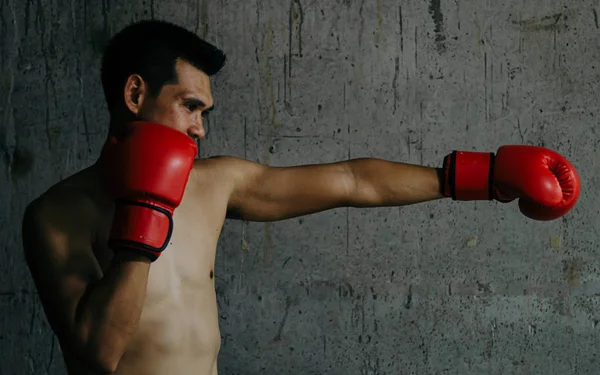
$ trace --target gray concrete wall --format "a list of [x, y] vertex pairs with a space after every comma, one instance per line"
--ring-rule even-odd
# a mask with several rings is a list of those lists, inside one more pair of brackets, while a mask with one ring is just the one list
[[226, 70], [213, 82], [217, 109], [209, 118], [209, 138], [202, 143], [202, 155], [230, 154], [273, 165], [316, 163], [366, 156], [438, 166], [443, 156], [454, 149], [492, 151], [503, 144], [517, 143], [549, 146], [567, 156], [580, 171], [583, 187], [579, 205], [565, 218], [545, 224], [521, 217], [515, 204], [439, 202], [402, 208], [340, 209], [272, 224], [227, 222], [219, 247], [216, 271], [223, 344], [219, 363], [221, 374], [597, 374], [600, 310], [598, 214], [598, 139], [600, 60], [599, 1], [452, 0], [292, 1], [185, 1], [43, 1], [3, 0], [0, 6], [0, 374], [62, 374], [63, 366], [57, 344], [48, 327], [23, 260], [20, 242], [20, 220], [26, 203], [60, 179], [93, 162], [105, 137], [107, 117], [99, 81], [99, 60], [104, 40], [132, 20], [153, 17], [173, 21], [189, 28], [222, 47], [230, 57]]

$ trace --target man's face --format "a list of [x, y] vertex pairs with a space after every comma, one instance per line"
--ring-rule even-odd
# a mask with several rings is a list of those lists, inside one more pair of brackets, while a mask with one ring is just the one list
[[209, 76], [189, 63], [179, 59], [175, 65], [178, 78], [177, 84], [165, 84], [157, 97], [146, 97], [137, 115], [141, 120], [159, 123], [173, 128], [194, 138], [203, 138], [206, 134], [203, 124], [203, 117], [213, 106], [213, 98], [211, 93]]

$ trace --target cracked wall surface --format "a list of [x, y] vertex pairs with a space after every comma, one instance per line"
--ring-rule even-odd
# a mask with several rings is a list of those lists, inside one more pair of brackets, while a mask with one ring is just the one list
[[56, 182], [95, 161], [106, 135], [108, 118], [99, 79], [99, 65], [103, 45], [110, 36], [133, 20], [156, 18], [179, 23], [221, 47], [228, 54], [227, 68], [212, 82], [216, 108], [208, 120], [208, 138], [200, 144], [202, 156], [228, 154], [272, 165], [292, 165], [335, 161], [366, 156], [436, 166], [453, 149], [493, 151], [503, 144], [536, 144], [558, 150], [578, 168], [583, 185], [579, 203], [569, 215], [552, 222], [535, 222], [521, 216], [515, 204], [443, 201], [398, 208], [356, 209], [345, 208], [274, 223], [227, 222], [217, 251], [216, 282], [222, 338], [219, 366], [221, 374], [598, 374], [597, 354], [600, 290], [599, 265], [598, 134], [600, 91], [599, 1], [353, 0], [320, 2], [304, 0], [276, 1], [204, 0], [126, 1], [2, 0], [0, 8], [0, 374], [64, 374], [59, 345], [50, 330], [23, 259], [20, 226], [25, 205]]

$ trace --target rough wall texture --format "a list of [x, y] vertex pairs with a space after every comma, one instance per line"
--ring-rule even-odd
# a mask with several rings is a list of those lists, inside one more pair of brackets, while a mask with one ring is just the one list
[[64, 1], [2, 0], [0, 8], [0, 374], [63, 374], [58, 345], [50, 332], [24, 262], [20, 242], [20, 220], [26, 204], [58, 180], [94, 162], [106, 134], [107, 117], [99, 81], [99, 60], [104, 40], [131, 21], [151, 17], [173, 21], [191, 29], [223, 48], [230, 58], [226, 70], [213, 82], [217, 108], [209, 120], [209, 136], [201, 145], [203, 155], [230, 154], [273, 165], [315, 163], [367, 156], [438, 166], [444, 154], [454, 149], [492, 151], [504, 143], [540, 144], [563, 153], [579, 169], [583, 185], [580, 203], [567, 217], [547, 224], [524, 219], [514, 204], [438, 202], [402, 208], [342, 209], [271, 224], [228, 222], [218, 248], [217, 285], [223, 342], [219, 365], [221, 374], [598, 374], [597, 345], [600, 335], [598, 221], [598, 134], [600, 75], [599, 1], [447, 0], [364, 1], [266, 0]]

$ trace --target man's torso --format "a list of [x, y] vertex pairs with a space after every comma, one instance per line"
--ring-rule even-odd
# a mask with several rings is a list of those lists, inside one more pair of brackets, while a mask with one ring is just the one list
[[[130, 342], [119, 364], [116, 374], [216, 374], [216, 360], [220, 345], [220, 338], [214, 281], [215, 276], [214, 267], [217, 242], [226, 216], [228, 196], [227, 189], [223, 189], [214, 174], [202, 166], [192, 171], [182, 202], [174, 213], [174, 230], [168, 247], [159, 258], [151, 265], [148, 280], [146, 297], [136, 333]], [[77, 189], [90, 197], [95, 211], [96, 220], [92, 220], [94, 228], [90, 228], [92, 247], [103, 271], [109, 266], [112, 252], [107, 245], [114, 207], [96, 183], [95, 172], [89, 169], [75, 175], [55, 188]], [[65, 360], [70, 373], [86, 373], [68, 349], [63, 347]], [[74, 212], [75, 216], [84, 212]]]

